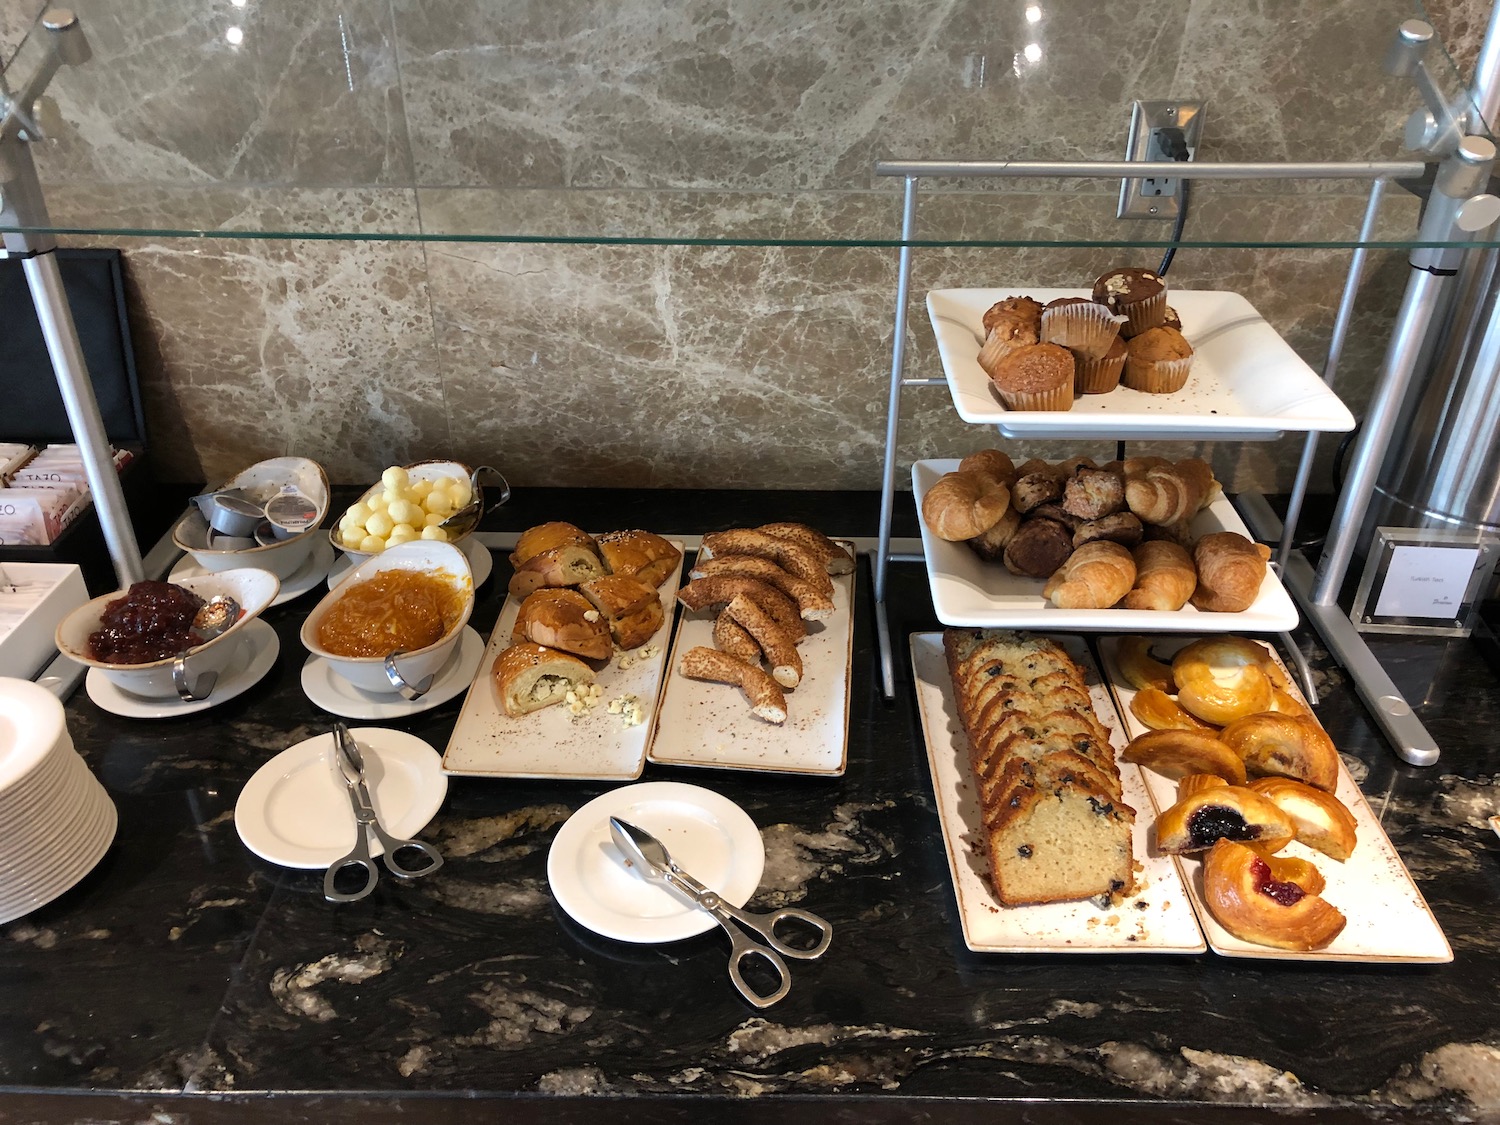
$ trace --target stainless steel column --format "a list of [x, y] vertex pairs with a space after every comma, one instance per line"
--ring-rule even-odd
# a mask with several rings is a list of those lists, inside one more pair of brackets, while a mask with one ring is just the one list
[[144, 576], [139, 546], [134, 536], [127, 507], [55, 257], [56, 238], [43, 232], [51, 225], [29, 146], [37, 131], [32, 118], [33, 104], [62, 65], [79, 65], [89, 59], [91, 52], [74, 13], [65, 9], [51, 9], [40, 20], [50, 36], [52, 50], [45, 63], [13, 100], [0, 101], [0, 224], [22, 229], [2, 236], [6, 250], [20, 256], [73, 435], [79, 447], [91, 495], [121, 589]]

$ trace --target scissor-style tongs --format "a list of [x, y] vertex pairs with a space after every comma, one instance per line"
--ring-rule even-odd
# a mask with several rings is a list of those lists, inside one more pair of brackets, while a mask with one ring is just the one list
[[[409, 879], [431, 874], [442, 866], [443, 860], [437, 849], [421, 841], [397, 839], [388, 834], [379, 823], [364, 776], [364, 764], [361, 750], [341, 721], [334, 728], [334, 763], [346, 786], [356, 821], [356, 837], [354, 847], [347, 855], [330, 866], [325, 874], [324, 893], [326, 900], [334, 902], [356, 901], [370, 894], [378, 879], [378, 871], [371, 854], [368, 833], [373, 832], [383, 848], [385, 865], [398, 878]], [[349, 867], [363, 867], [366, 876], [364, 885], [353, 892], [342, 892], [334, 885], [340, 872]], [[415, 867], [405, 866], [398, 857], [399, 852], [413, 850], [422, 857], [422, 863]]]
[[[713, 916], [732, 939], [728, 973], [739, 992], [756, 1007], [767, 1008], [787, 995], [792, 981], [783, 957], [814, 960], [828, 950], [832, 937], [832, 925], [815, 914], [796, 908], [784, 908], [768, 913], [748, 913], [729, 904], [674, 863], [664, 845], [645, 830], [613, 816], [609, 818], [612, 839], [627, 862], [642, 879], [663, 884]], [[772, 967], [778, 978], [778, 985], [771, 993], [757, 993], [743, 978], [740, 965], [747, 957], [759, 957]], [[789, 920], [800, 922], [818, 934], [817, 944], [805, 949], [792, 946], [775, 933], [776, 925]], [[764, 945], [750, 939], [745, 931], [753, 933]]]

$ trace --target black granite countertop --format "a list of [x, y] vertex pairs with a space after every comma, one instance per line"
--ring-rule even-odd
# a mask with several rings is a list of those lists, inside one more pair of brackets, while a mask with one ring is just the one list
[[[329, 725], [301, 691], [299, 627], [316, 593], [266, 613], [282, 644], [272, 673], [248, 693], [189, 719], [125, 720], [99, 710], [81, 689], [66, 704], [72, 736], [119, 808], [118, 838], [98, 868], [64, 897], [0, 929], [0, 1122], [427, 1121], [673, 1121], [712, 1115], [727, 1121], [1180, 1121], [1225, 1120], [1500, 1119], [1500, 842], [1485, 821], [1500, 809], [1500, 698], [1493, 644], [1481, 640], [1387, 644], [1385, 652], [1444, 751], [1434, 769], [1405, 767], [1389, 752], [1340, 672], [1306, 630], [1297, 635], [1327, 694], [1319, 711], [1452, 944], [1453, 964], [1421, 967], [1252, 961], [1203, 956], [975, 955], [963, 945], [904, 651], [906, 634], [936, 627], [921, 566], [894, 565], [889, 600], [900, 682], [893, 703], [879, 697], [868, 559], [860, 560], [847, 774], [837, 780], [647, 767], [644, 777], [704, 784], [743, 806], [764, 833], [768, 863], [752, 907], [801, 904], [832, 920], [838, 938], [822, 961], [798, 964], [790, 998], [762, 1013], [740, 1000], [725, 977], [726, 942], [718, 931], [665, 947], [626, 946], [577, 927], [554, 903], [545, 874], [548, 844], [567, 816], [609, 784], [456, 778], [427, 832], [449, 858], [440, 874], [404, 885], [386, 877], [368, 900], [343, 906], [323, 901], [320, 872], [289, 871], [256, 859], [237, 838], [232, 811], [243, 784], [270, 756]], [[809, 494], [536, 493], [520, 496], [487, 528], [518, 529], [545, 518], [688, 533], [773, 518], [806, 518], [837, 534], [873, 534], [876, 497]], [[443, 749], [461, 707], [458, 699], [393, 725]], [[504, 553], [473, 614], [486, 633], [503, 602]], [[897, 534], [915, 534], [908, 503], [899, 514]]]

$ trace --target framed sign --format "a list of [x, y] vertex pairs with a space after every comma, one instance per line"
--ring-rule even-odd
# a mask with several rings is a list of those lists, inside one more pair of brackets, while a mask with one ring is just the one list
[[1350, 616], [1357, 631], [1444, 636], [1467, 636], [1472, 628], [1474, 613], [1484, 596], [1500, 550], [1500, 541], [1482, 532], [1377, 527]]

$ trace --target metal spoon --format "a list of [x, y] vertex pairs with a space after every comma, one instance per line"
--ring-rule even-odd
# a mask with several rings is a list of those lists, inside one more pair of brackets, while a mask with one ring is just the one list
[[208, 698], [216, 684], [218, 672], [210, 670], [202, 672], [193, 683], [189, 683], [186, 665], [186, 656], [192, 650], [218, 637], [228, 630], [242, 616], [242, 607], [235, 598], [226, 594], [218, 594], [207, 600], [194, 616], [191, 630], [199, 639], [176, 655], [172, 668], [172, 678], [180, 698], [185, 702], [193, 702]]
[[[440, 529], [467, 531], [477, 524], [482, 517], [507, 502], [510, 497], [510, 489], [505, 477], [492, 467], [481, 466], [474, 469], [471, 475], [472, 500], [452, 513], [437, 525]], [[499, 488], [499, 497], [481, 512], [482, 503], [481, 492], [481, 475], [494, 488]]]

